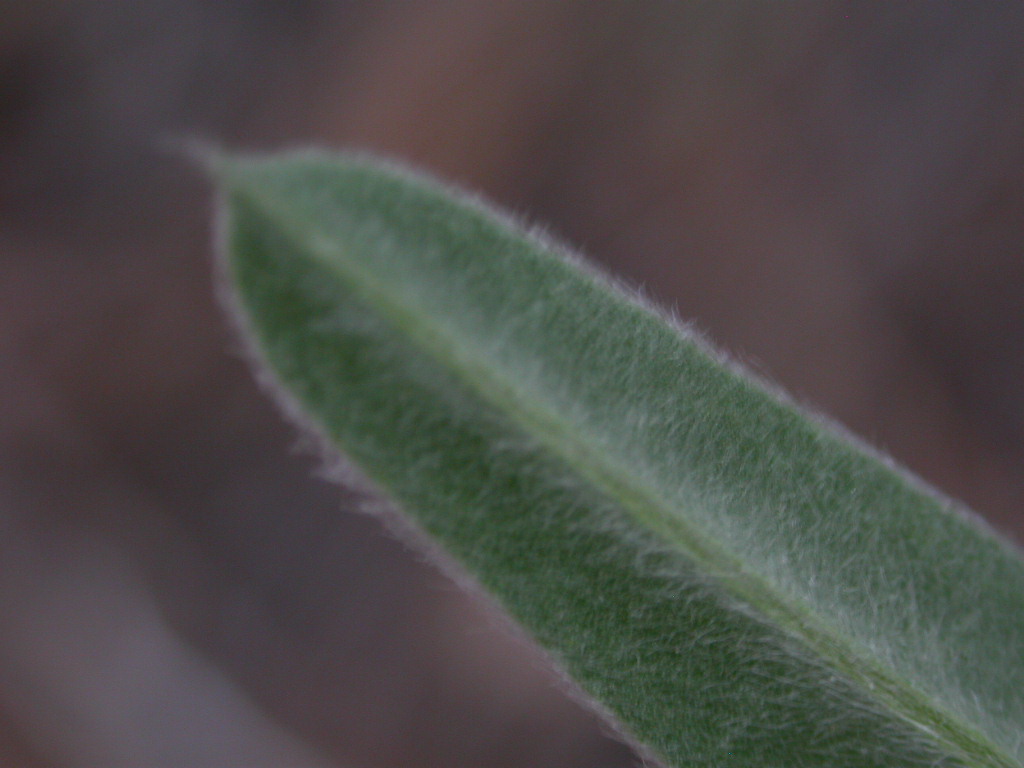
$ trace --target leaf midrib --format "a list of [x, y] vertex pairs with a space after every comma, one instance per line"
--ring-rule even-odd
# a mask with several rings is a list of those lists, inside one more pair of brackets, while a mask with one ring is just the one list
[[458, 344], [424, 312], [417, 313], [414, 298], [388, 290], [388, 285], [345, 256], [341, 249], [328, 245], [328, 236], [285, 201], [251, 185], [239, 184], [223, 165], [229, 189], [266, 216], [309, 257], [337, 275], [347, 288], [379, 311], [391, 325], [450, 372], [479, 397], [625, 511], [635, 521], [680, 550], [717, 579], [724, 592], [747, 605], [800, 641], [811, 653], [829, 661], [866, 695], [900, 718], [905, 719], [965, 761], [970, 768], [1020, 768], [1019, 764], [973, 725], [955, 717], [892, 670], [857, 652], [855, 647], [803, 605], [792, 604], [763, 578], [744, 569], [741, 561], [676, 513], [655, 489], [635, 482], [627, 471], [589, 446], [599, 442], [580, 438], [584, 430], [559, 417], [554, 409], [544, 407], [543, 397], [529, 397], [475, 357], [462, 353]]

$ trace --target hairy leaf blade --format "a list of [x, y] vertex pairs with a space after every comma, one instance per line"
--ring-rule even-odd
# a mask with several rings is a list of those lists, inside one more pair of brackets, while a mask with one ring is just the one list
[[302, 409], [394, 502], [461, 562], [633, 736], [673, 766], [1021, 766], [1024, 716], [1024, 567], [1017, 551], [931, 493], [717, 359], [703, 345], [538, 238], [423, 179], [355, 158], [304, 153], [273, 158], [219, 159], [214, 163], [226, 193], [226, 257], [243, 315], [261, 353]]

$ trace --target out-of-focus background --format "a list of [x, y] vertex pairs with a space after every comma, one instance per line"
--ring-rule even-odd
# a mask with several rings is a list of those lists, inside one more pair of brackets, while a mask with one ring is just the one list
[[353, 506], [345, 492], [311, 477], [316, 466], [253, 383], [212, 297], [208, 187], [194, 168], [160, 148], [167, 137], [200, 136], [252, 150], [310, 143], [375, 149], [435, 171], [539, 222], [679, 312], [749, 364], [875, 443], [1022, 542], [1024, 524], [1024, 5], [1004, 2], [393, 2], [305, 0], [0, 0], [0, 768], [310, 766], [368, 768], [630, 766], [636, 758], [577, 704], [531, 649]]

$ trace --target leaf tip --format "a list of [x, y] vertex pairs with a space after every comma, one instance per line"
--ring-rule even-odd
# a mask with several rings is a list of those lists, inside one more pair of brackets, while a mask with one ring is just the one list
[[214, 140], [196, 135], [166, 135], [159, 140], [157, 145], [160, 150], [183, 159], [198, 167], [211, 180], [223, 183], [232, 177], [237, 161], [238, 154], [227, 150]]

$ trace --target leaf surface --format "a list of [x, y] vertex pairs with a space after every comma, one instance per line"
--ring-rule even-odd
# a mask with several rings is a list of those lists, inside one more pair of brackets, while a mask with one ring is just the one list
[[1021, 768], [1024, 762], [1024, 567], [1020, 552], [962, 509], [729, 362], [700, 339], [562, 248], [432, 179], [364, 157], [311, 152], [262, 157], [217, 157], [210, 162], [222, 190], [223, 259], [241, 322], [291, 408], [346, 455], [371, 485], [502, 605], [626, 734], [665, 765], [752, 768]]

